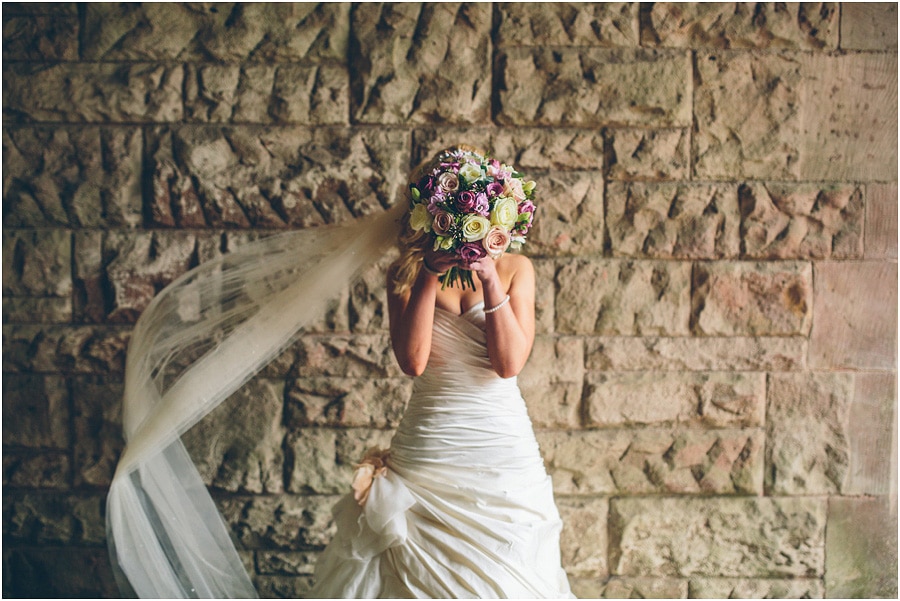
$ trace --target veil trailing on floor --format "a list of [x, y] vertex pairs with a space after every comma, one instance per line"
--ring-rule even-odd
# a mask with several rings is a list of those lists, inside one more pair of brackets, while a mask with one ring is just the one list
[[222, 402], [287, 347], [301, 329], [324, 314], [328, 302], [335, 297], [362, 271], [376, 262], [396, 241], [400, 218], [406, 209], [402, 202], [389, 211], [340, 226], [322, 227], [274, 235], [201, 265], [174, 281], [153, 299], [136, 324], [128, 350], [126, 365], [123, 423], [126, 446], [120, 458], [107, 499], [107, 532], [112, 562], [123, 591], [130, 589], [140, 597], [161, 598], [213, 597], [257, 597], [256, 591], [230, 538], [227, 527], [179, 437]]

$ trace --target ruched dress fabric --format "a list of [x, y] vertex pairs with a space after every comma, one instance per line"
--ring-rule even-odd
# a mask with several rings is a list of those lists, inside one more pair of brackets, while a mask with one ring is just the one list
[[568, 598], [572, 596], [560, 559], [559, 538], [562, 525], [532, 427], [515, 378], [502, 379], [491, 368], [487, 353], [483, 306], [480, 302], [460, 316], [436, 307], [431, 355], [425, 372], [417, 378], [406, 412], [391, 443], [387, 474], [375, 478], [365, 507], [360, 508], [350, 493], [333, 508], [338, 532], [317, 563], [311, 598]]

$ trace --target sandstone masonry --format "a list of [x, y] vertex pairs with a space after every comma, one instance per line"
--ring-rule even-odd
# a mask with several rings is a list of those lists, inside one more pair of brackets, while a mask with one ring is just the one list
[[[539, 217], [526, 249], [537, 271], [537, 340], [520, 382], [564, 519], [561, 552], [574, 592], [582, 597], [750, 598], [895, 597], [897, 593], [897, 6], [872, 3], [3, 3], [3, 596], [12, 597], [118, 597], [106, 547], [104, 499], [122, 447], [121, 407], [126, 349], [134, 323], [155, 293], [192, 267], [273, 231], [321, 226], [375, 214], [402, 200], [405, 173], [442, 147], [462, 141], [488, 149], [539, 182]], [[315, 560], [334, 532], [329, 508], [348, 491], [352, 466], [369, 446], [388, 444], [412, 387], [390, 352], [383, 272], [390, 254], [334, 299], [319, 323], [183, 438], [216, 500], [262, 597], [299, 597], [310, 588]]]

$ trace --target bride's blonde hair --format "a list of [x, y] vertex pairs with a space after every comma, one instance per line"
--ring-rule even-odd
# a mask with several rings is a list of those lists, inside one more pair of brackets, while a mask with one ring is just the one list
[[[400, 296], [410, 289], [422, 266], [425, 250], [430, 242], [430, 238], [424, 230], [415, 230], [409, 225], [410, 212], [406, 211], [401, 219], [401, 227], [398, 237], [399, 258], [393, 263], [391, 283], [393, 294]], [[441, 155], [456, 150], [461, 150], [475, 153], [484, 156], [485, 152], [478, 148], [463, 144], [458, 144], [442, 150], [412, 170], [408, 179], [408, 183], [415, 184], [428, 172], [438, 164]], [[408, 204], [412, 202], [408, 185], [405, 193]]]

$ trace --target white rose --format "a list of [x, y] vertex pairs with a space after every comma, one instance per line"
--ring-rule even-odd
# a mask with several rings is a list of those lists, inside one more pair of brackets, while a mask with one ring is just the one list
[[490, 216], [490, 223], [493, 225], [499, 225], [509, 230], [515, 225], [518, 215], [518, 207], [516, 202], [513, 198], [507, 197], [501, 197], [495, 201], [494, 207], [491, 211]]
[[489, 221], [483, 216], [476, 214], [470, 214], [465, 216], [462, 223], [462, 231], [464, 239], [469, 242], [481, 240], [487, 233], [491, 225]]
[[417, 231], [423, 230], [427, 232], [431, 231], [433, 218], [424, 204], [417, 204], [412, 211], [410, 215], [410, 227]]
[[483, 175], [480, 167], [471, 163], [466, 163], [459, 169], [459, 176], [469, 183], [476, 181]]

